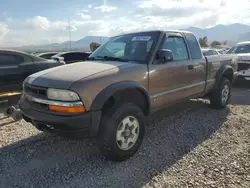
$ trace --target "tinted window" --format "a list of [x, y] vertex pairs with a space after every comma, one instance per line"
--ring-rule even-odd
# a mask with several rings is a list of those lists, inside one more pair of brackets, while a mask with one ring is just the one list
[[78, 60], [82, 61], [87, 60], [85, 59], [89, 56], [87, 54], [83, 53], [75, 53], [74, 56], [74, 60]]
[[214, 50], [213, 51], [213, 55], [218, 55], [218, 52]]
[[44, 54], [38, 57], [40, 57], [46, 59], [51, 59], [52, 56], [56, 54]]
[[65, 54], [60, 57], [64, 57], [64, 60], [67, 61], [72, 61], [73, 59], [71, 58], [73, 58], [72, 54], [68, 53], [70, 54]]
[[212, 50], [207, 50], [205, 51], [204, 49], [203, 54], [205, 56], [215, 55], [214, 54]]
[[191, 55], [192, 59], [200, 59], [202, 58], [201, 54], [201, 50], [198, 42], [196, 38], [193, 34], [187, 33], [184, 34], [187, 40]]
[[172, 51], [174, 56], [174, 60], [185, 60], [189, 59], [188, 57], [188, 53], [186, 45], [184, 39], [181, 37], [168, 37], [165, 42], [164, 45], [163, 49], [168, 49]]
[[244, 45], [240, 45], [232, 47], [227, 53], [230, 54], [235, 54], [246, 53], [250, 53], [250, 44], [246, 44]]
[[21, 56], [10, 54], [0, 54], [0, 65], [3, 66], [15, 66], [19, 65], [24, 62], [24, 58]]
[[65, 56], [64, 59], [66, 61], [82, 61], [86, 60], [86, 58], [90, 55], [83, 53], [70, 53], [63, 55]]

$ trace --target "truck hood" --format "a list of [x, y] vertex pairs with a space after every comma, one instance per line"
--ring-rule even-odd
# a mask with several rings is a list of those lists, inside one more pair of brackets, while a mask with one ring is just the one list
[[36, 73], [29, 76], [24, 82], [29, 84], [38, 86], [55, 88], [62, 89], [69, 89], [71, 85], [75, 82], [79, 80], [93, 75], [98, 73], [112, 69], [118, 69], [118, 67], [121, 67], [125, 65], [132, 64], [130, 63], [123, 62], [109, 61], [84, 61], [86, 62], [81, 62], [65, 65], [60, 66], [52, 68], [42, 71]]
[[250, 53], [244, 53], [242, 54], [237, 54], [238, 58], [238, 60], [245, 61], [250, 61]]

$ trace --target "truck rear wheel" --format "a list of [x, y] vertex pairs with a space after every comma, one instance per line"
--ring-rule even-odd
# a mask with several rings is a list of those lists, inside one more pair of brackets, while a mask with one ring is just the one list
[[139, 148], [142, 142], [144, 134], [145, 127], [144, 122], [144, 116], [140, 108], [134, 104], [130, 103], [123, 103], [121, 104], [115, 104], [108, 112], [104, 114], [104, 116], [101, 121], [100, 127], [97, 138], [97, 144], [100, 151], [107, 159], [117, 161], [121, 161], [125, 160], [134, 155], [134, 154]]
[[226, 107], [227, 103], [228, 104], [231, 94], [231, 85], [230, 81], [226, 78], [223, 78], [218, 88], [216, 88], [213, 92], [210, 97], [210, 102], [212, 107], [216, 109], [220, 109]]

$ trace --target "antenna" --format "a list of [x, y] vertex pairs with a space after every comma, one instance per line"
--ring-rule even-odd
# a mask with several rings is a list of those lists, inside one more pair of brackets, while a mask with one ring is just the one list
[[71, 52], [71, 31], [70, 18], [68, 18], [68, 22], [69, 36], [69, 40], [70, 50]]

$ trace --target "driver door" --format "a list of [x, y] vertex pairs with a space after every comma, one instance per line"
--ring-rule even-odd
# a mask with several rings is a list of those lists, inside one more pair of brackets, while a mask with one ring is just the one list
[[163, 47], [160, 49], [168, 49], [173, 52], [174, 60], [170, 62], [167, 62], [163, 64], [157, 64], [157, 60], [154, 61], [153, 64], [149, 65], [149, 89], [152, 107], [154, 111], [163, 108], [168, 105], [189, 97], [190, 97], [191, 93], [189, 93], [188, 86], [192, 78], [190, 78], [190, 68], [192, 68], [192, 60], [190, 59], [186, 43], [183, 37], [179, 36], [170, 36], [166, 38]]

